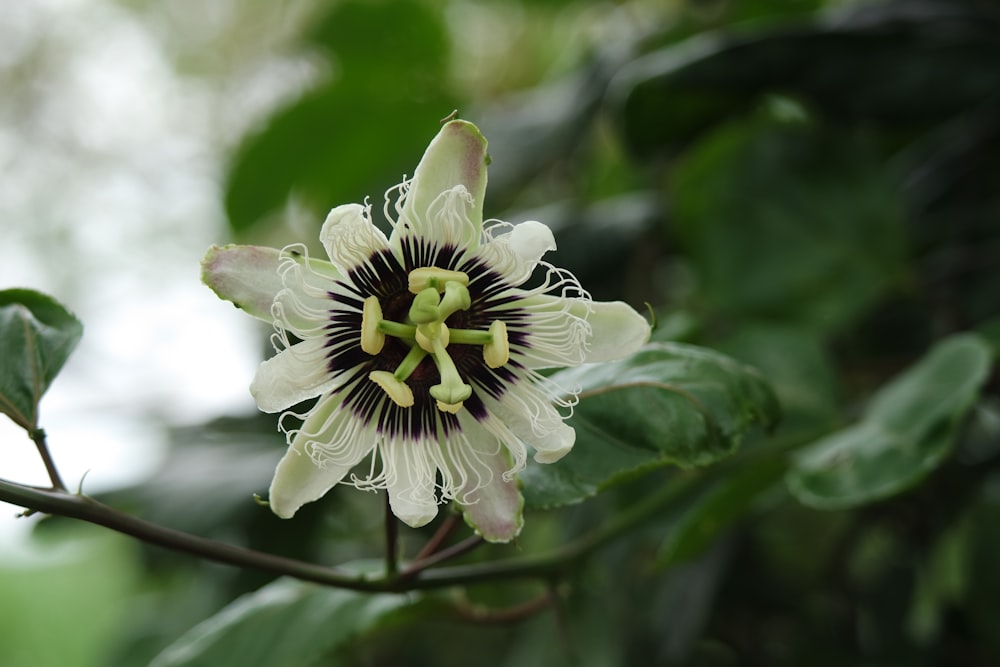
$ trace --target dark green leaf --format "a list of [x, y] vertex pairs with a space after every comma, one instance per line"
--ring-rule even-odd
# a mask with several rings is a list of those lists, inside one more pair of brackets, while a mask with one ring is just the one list
[[952, 450], [963, 418], [975, 402], [992, 365], [992, 350], [977, 334], [954, 335], [937, 344], [923, 359], [891, 381], [873, 397], [862, 419], [857, 423], [816, 442], [800, 453], [787, 476], [788, 487], [802, 503], [821, 509], [846, 508], [885, 498], [909, 488], [933, 470]]
[[4, 357], [0, 370], [0, 412], [7, 414], [17, 425], [32, 431], [38, 427], [38, 403], [68, 358], [82, 335], [82, 325], [73, 314], [49, 296], [27, 289], [0, 290], [0, 352]]
[[789, 27], [706, 33], [638, 59], [623, 70], [612, 86], [611, 100], [618, 107], [626, 138], [633, 150], [644, 157], [659, 154], [686, 143], [710, 126], [749, 111], [764, 94], [775, 92], [794, 95], [821, 110], [825, 116], [852, 121], [875, 121], [895, 130], [940, 123], [992, 96], [1000, 84], [1000, 43], [996, 39], [998, 24], [995, 12], [958, 7], [956, 3], [927, 3], [916, 11], [900, 1]]
[[150, 667], [217, 667], [221, 665], [252, 665], [256, 667], [311, 667], [321, 657], [379, 626], [414, 601], [413, 596], [358, 593], [281, 579], [236, 600], [214, 616], [195, 627], [162, 652]]
[[675, 229], [698, 272], [704, 299], [719, 315], [730, 319], [752, 316], [798, 323], [819, 332], [835, 331], [856, 319], [901, 276], [903, 263], [902, 206], [898, 193], [878, 159], [859, 140], [809, 126], [763, 119], [728, 126], [715, 133], [681, 162], [671, 183], [675, 202]]
[[780, 408], [767, 383], [751, 368], [713, 351], [677, 343], [653, 343], [627, 359], [597, 366], [565, 370], [557, 376], [563, 385], [581, 388], [580, 400], [570, 421], [578, 436], [574, 450], [567, 457], [554, 465], [530, 466], [521, 476], [528, 506], [552, 507], [579, 501], [624, 478], [645, 469], [673, 463], [683, 466], [705, 466], [733, 452], [754, 421], [769, 426], [776, 422]]

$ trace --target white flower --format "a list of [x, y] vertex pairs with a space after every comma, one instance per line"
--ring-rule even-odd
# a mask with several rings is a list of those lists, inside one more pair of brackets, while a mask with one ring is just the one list
[[330, 261], [311, 258], [301, 244], [278, 250], [248, 246], [212, 247], [203, 261], [204, 281], [220, 295], [257, 317], [274, 322], [276, 355], [262, 364], [250, 388], [260, 410], [277, 413], [318, 395], [299, 427], [286, 430], [289, 448], [277, 468], [268, 496], [272, 510], [284, 519], [343, 481], [363, 489], [387, 489], [393, 514], [412, 527], [423, 526], [435, 517], [439, 502], [456, 501], [470, 524], [488, 541], [509, 541], [520, 531], [522, 500], [515, 474], [524, 468], [529, 448], [538, 463], [554, 463], [572, 449], [576, 433], [563, 421], [576, 396], [537, 373], [541, 369], [609, 360], [635, 352], [649, 337], [646, 320], [623, 302], [594, 303], [572, 275], [540, 260], [555, 244], [551, 231], [539, 222], [482, 224], [482, 206], [486, 183], [486, 141], [473, 124], [454, 120], [444, 125], [425, 153], [412, 178], [386, 193], [385, 214], [393, 228], [388, 238], [372, 224], [370, 207], [353, 204], [333, 208], [319, 234]]

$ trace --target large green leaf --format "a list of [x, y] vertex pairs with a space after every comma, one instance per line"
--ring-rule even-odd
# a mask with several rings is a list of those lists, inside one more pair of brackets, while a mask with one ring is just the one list
[[761, 118], [721, 128], [683, 159], [671, 183], [675, 204], [675, 230], [694, 263], [703, 297], [716, 314], [727, 318], [759, 317], [794, 323], [821, 333], [839, 329], [855, 320], [903, 274], [902, 204], [896, 189], [876, 156], [860, 141], [825, 128]]
[[353, 639], [375, 628], [414, 602], [415, 598], [407, 595], [367, 594], [330, 588], [291, 580], [282, 579], [237, 599], [218, 613], [195, 627], [167, 648], [151, 663], [151, 667], [217, 667], [221, 665], [252, 665], [256, 667], [312, 667], [323, 656], [345, 645]]
[[682, 466], [705, 466], [733, 452], [754, 421], [769, 426], [776, 422], [780, 410], [768, 384], [753, 369], [714, 351], [677, 343], [654, 343], [624, 360], [563, 371], [556, 377], [560, 383], [581, 388], [580, 400], [570, 421], [578, 436], [573, 452], [556, 464], [530, 466], [521, 476], [527, 506], [550, 507], [577, 502], [620, 480], [645, 469], [673, 463]]
[[341, 203], [360, 202], [370, 194], [378, 210], [382, 192], [414, 169], [428, 141], [433, 137], [440, 119], [454, 109], [454, 101], [445, 89], [448, 46], [440, 16], [424, 3], [404, 0], [369, 3], [356, 1], [339, 3], [315, 30], [312, 39], [331, 53], [337, 64], [336, 77], [273, 117], [266, 129], [245, 141], [230, 170], [226, 194], [226, 208], [233, 231], [243, 235], [258, 221], [283, 209], [291, 196], [319, 215]]
[[846, 508], [889, 497], [911, 487], [939, 465], [953, 447], [963, 418], [975, 402], [992, 365], [992, 350], [978, 335], [961, 333], [941, 341], [923, 359], [888, 383], [872, 398], [862, 419], [853, 425], [819, 440], [800, 452], [786, 478], [790, 491], [803, 503], [821, 509]]
[[30, 430], [38, 428], [38, 406], [40, 399], [62, 367], [82, 336], [82, 325], [76, 317], [54, 299], [41, 293], [25, 289], [0, 290], [0, 353], [3, 357], [0, 367], [0, 411], [6, 414], [21, 427]]

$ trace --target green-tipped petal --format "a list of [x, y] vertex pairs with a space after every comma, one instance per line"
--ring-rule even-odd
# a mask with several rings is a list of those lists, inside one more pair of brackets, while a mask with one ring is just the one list
[[587, 319], [591, 327], [591, 336], [585, 354], [585, 363], [593, 363], [620, 359], [637, 351], [649, 340], [651, 328], [646, 319], [629, 305], [620, 301], [613, 302], [595, 302], [591, 304], [591, 311]]
[[[477, 434], [470, 428], [469, 446], [476, 451], [475, 458], [487, 469], [466, 471], [466, 488], [461, 489], [457, 495], [466, 523], [488, 542], [499, 543], [510, 542], [519, 534], [523, 525], [523, 499], [516, 476], [506, 481], [503, 475], [511, 468], [510, 458], [505, 448], [496, 449], [497, 441], [489, 434], [480, 429]], [[492, 476], [490, 482], [483, 484], [480, 478], [484, 474]], [[455, 469], [459, 463], [453, 458], [449, 458], [449, 466]]]
[[[404, 223], [404, 229], [420, 235], [440, 236], [442, 224], [450, 221], [451, 226], [464, 227], [459, 221], [447, 220], [452, 213], [460, 213], [468, 228], [463, 236], [473, 236], [460, 240], [475, 246], [482, 228], [483, 208], [487, 178], [487, 141], [475, 125], [466, 121], [454, 120], [444, 125], [428, 147], [416, 169], [403, 205], [400, 222]], [[455, 186], [462, 186], [465, 193], [456, 193]]]
[[272, 318], [271, 306], [275, 296], [283, 286], [278, 270], [280, 251], [272, 248], [242, 245], [216, 246], [212, 245], [202, 260], [202, 280], [221, 298], [229, 301], [252, 316], [270, 322]]

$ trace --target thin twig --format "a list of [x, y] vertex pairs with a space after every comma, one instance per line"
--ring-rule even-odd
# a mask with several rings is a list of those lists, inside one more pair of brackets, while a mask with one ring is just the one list
[[441, 563], [469, 552], [485, 542], [480, 536], [472, 536], [447, 548], [412, 563], [400, 573], [400, 578], [407, 578], [412, 577], [429, 568]]
[[413, 559], [414, 562], [423, 560], [435, 553], [458, 524], [459, 518], [457, 514], [449, 514], [444, 520], [433, 535]]
[[60, 475], [53, 459], [47, 445], [46, 432], [41, 428], [30, 431], [30, 436], [34, 443], [43, 462], [52, 485], [52, 488], [61, 491], [66, 491], [67, 489]]
[[388, 493], [385, 493], [385, 509], [384, 513], [385, 533], [385, 549], [386, 579], [394, 578], [398, 571], [398, 526], [397, 519], [392, 510]]
[[476, 623], [489, 624], [511, 624], [519, 622], [547, 608], [555, 603], [557, 599], [553, 590], [549, 588], [537, 597], [522, 603], [502, 608], [491, 608], [471, 605], [464, 602], [455, 602], [453, 610], [460, 619]]

